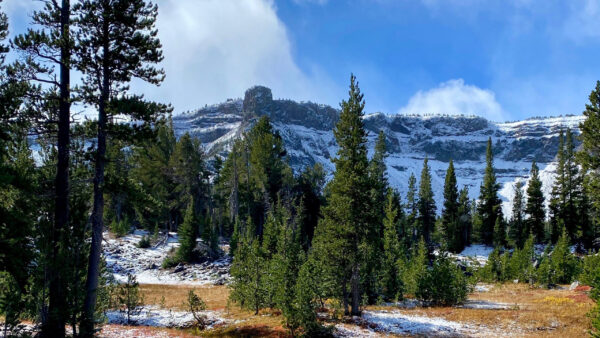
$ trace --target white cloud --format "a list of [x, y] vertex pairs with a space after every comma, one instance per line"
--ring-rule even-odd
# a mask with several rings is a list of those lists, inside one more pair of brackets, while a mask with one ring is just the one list
[[220, 102], [228, 98], [242, 97], [246, 89], [256, 84], [265, 85], [271, 88], [275, 97], [334, 102], [331, 88], [335, 87], [319, 70], [312, 70], [308, 73], [303, 72], [294, 61], [292, 54], [292, 47], [285, 26], [277, 16], [273, 2], [268, 0], [247, 0], [233, 1], [211, 0], [158, 0], [159, 10], [158, 27], [165, 58], [163, 65], [167, 76], [165, 82], [158, 88], [138, 83], [133, 88], [145, 93], [147, 97], [165, 102], [171, 102], [175, 107], [176, 112], [196, 108], [202, 105]]
[[409, 99], [408, 104], [399, 110], [399, 114], [427, 114], [431, 113], [442, 114], [459, 114], [476, 115], [481, 116], [493, 121], [505, 121], [505, 113], [500, 105], [496, 100], [495, 95], [492, 91], [484, 89], [471, 85], [466, 85], [463, 79], [454, 79], [446, 82], [442, 83], [437, 87], [424, 91], [419, 91]]

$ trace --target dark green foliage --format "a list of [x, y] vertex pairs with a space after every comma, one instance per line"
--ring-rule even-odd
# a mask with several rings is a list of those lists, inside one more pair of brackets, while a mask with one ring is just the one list
[[184, 220], [182, 224], [178, 230], [178, 234], [179, 240], [180, 245], [177, 251], [177, 259], [183, 262], [190, 262], [194, 259], [193, 255], [193, 251], [196, 246], [196, 240], [198, 232], [198, 226], [197, 219], [195, 215], [194, 206], [194, 201], [193, 199], [189, 201], [188, 206], [185, 213]]
[[545, 228], [545, 220], [546, 216], [545, 205], [545, 198], [542, 191], [542, 183], [539, 176], [539, 170], [535, 161], [533, 161], [530, 173], [531, 178], [530, 178], [527, 189], [527, 199], [524, 212], [527, 217], [524, 222], [525, 222], [524, 233], [528, 235], [530, 233], [534, 234], [536, 243], [540, 243], [544, 241], [546, 237]]
[[505, 245], [506, 241], [506, 225], [504, 219], [500, 217], [497, 217], [495, 223], [493, 231], [493, 243], [494, 247], [501, 247]]
[[569, 237], [565, 230], [563, 231], [552, 251], [546, 250], [542, 258], [542, 260], [538, 269], [538, 276], [537, 276], [539, 283], [550, 286], [556, 284], [562, 284], [571, 283], [572, 281], [580, 272], [581, 267], [578, 258], [573, 255], [570, 251], [569, 242]]
[[431, 175], [430, 168], [428, 164], [428, 158], [426, 157], [423, 163], [423, 168], [421, 174], [418, 198], [418, 217], [417, 219], [419, 228], [418, 233], [418, 237], [423, 237], [428, 246], [431, 244], [431, 235], [434, 229], [436, 214], [436, 206], [433, 192], [431, 184]]
[[466, 300], [469, 290], [469, 286], [467, 278], [462, 270], [450, 260], [451, 259], [442, 254], [434, 259], [431, 269], [427, 269], [425, 273], [421, 274], [417, 282], [417, 286], [416, 297], [421, 300], [436, 305], [449, 306], [461, 303]]
[[405, 268], [400, 270], [402, 274], [402, 279], [405, 286], [406, 293], [414, 295], [418, 292], [418, 282], [425, 277], [429, 263], [427, 247], [425, 242], [422, 237], [417, 246], [414, 247], [412, 255]]
[[470, 244], [472, 240], [472, 231], [473, 227], [472, 222], [472, 207], [471, 202], [469, 199], [469, 194], [468, 187], [464, 186], [459, 192], [458, 209], [458, 227], [460, 235], [460, 245], [455, 248], [457, 252], [462, 251], [464, 247]]
[[246, 223], [245, 234], [238, 244], [230, 271], [232, 278], [230, 299], [237, 303], [243, 308], [252, 310], [257, 314], [260, 309], [268, 305], [269, 298], [269, 286], [267, 283], [266, 273], [268, 270], [268, 262], [265, 258], [265, 253], [258, 239], [255, 235], [255, 230], [249, 217]]
[[598, 239], [600, 232], [600, 81], [597, 81], [594, 90], [592, 90], [589, 96], [589, 101], [583, 114], [586, 118], [580, 125], [582, 145], [581, 151], [577, 154], [579, 162], [582, 166], [584, 181], [585, 195], [589, 206], [583, 214], [589, 217], [589, 224], [584, 224], [582, 231], [582, 237], [584, 244], [589, 248], [593, 240]]
[[149, 236], [145, 235], [139, 240], [139, 242], [135, 245], [139, 248], [149, 248], [151, 245], [151, 241]]
[[500, 185], [497, 183], [493, 165], [493, 161], [492, 142], [490, 137], [488, 140], [486, 154], [486, 168], [482, 184], [480, 188], [480, 193], [479, 202], [477, 208], [478, 217], [480, 222], [478, 225], [479, 239], [485, 244], [490, 245], [504, 242], [505, 238], [493, 238], [496, 231], [501, 237], [505, 232], [504, 228], [495, 229], [496, 224], [501, 227], [504, 226], [504, 222], [497, 222], [498, 218], [502, 219], [501, 201], [498, 196]]
[[517, 181], [514, 188], [514, 193], [512, 209], [512, 214], [509, 225], [509, 231], [508, 235], [510, 244], [514, 247], [521, 248], [526, 240], [528, 232], [526, 230], [524, 223], [524, 213], [523, 186], [523, 182]]
[[573, 137], [571, 130], [567, 129], [565, 136], [561, 133], [559, 141], [559, 148], [557, 156], [558, 164], [557, 163], [556, 177], [552, 192], [550, 204], [551, 237], [553, 244], [557, 241], [562, 232], [563, 226], [569, 236], [569, 242], [573, 243], [577, 241], [582, 241], [582, 237], [584, 230], [588, 225], [588, 221], [586, 215], [586, 201], [583, 191], [583, 179], [578, 166], [575, 160]]
[[201, 330], [204, 330], [207, 324], [207, 317], [200, 312], [206, 310], [206, 304], [193, 290], [189, 290], [187, 300], [187, 306], [188, 310], [194, 318], [196, 327]]
[[20, 320], [20, 316], [23, 311], [25, 306], [24, 291], [15, 278], [8, 272], [4, 271], [0, 271], [0, 315], [3, 316], [3, 327], [1, 328], [4, 337], [12, 336], [13, 332], [17, 331]]
[[459, 203], [459, 195], [453, 162], [451, 159], [446, 173], [444, 189], [444, 206], [442, 212], [442, 229], [446, 243], [447, 248], [449, 251], [457, 253], [463, 250], [465, 245], [464, 238], [464, 231], [463, 231], [459, 213], [460, 204]]
[[131, 230], [131, 225], [129, 221], [128, 217], [124, 217], [122, 220], [113, 219], [109, 226], [110, 231], [118, 237], [121, 237], [127, 235]]
[[318, 224], [314, 244], [318, 252], [317, 257], [324, 260], [325, 264], [332, 268], [325, 271], [335, 271], [333, 278], [340, 287], [337, 295], [346, 306], [345, 311], [350, 314], [347, 304], [349, 295], [352, 308], [350, 312], [355, 315], [360, 314], [360, 292], [359, 288], [360, 278], [359, 268], [363, 257], [361, 253], [369, 245], [363, 246], [371, 237], [374, 225], [364, 214], [364, 210], [371, 210], [371, 204], [366, 143], [366, 133], [362, 121], [364, 105], [363, 97], [353, 75], [351, 81], [348, 101], [342, 101], [340, 119], [334, 131], [335, 137], [339, 147], [337, 156], [334, 160], [336, 167], [334, 175], [327, 188], [328, 196], [328, 205], [323, 208], [324, 219]]
[[407, 243], [407, 248], [410, 247], [410, 248], [419, 240], [418, 233], [417, 219], [418, 211], [418, 199], [416, 187], [416, 178], [412, 172], [410, 178], [409, 176], [408, 187], [406, 209], [406, 225], [408, 230], [406, 238]]
[[301, 200], [298, 212], [303, 215], [299, 220], [301, 225], [300, 232], [300, 239], [305, 251], [307, 251], [311, 245], [315, 230], [321, 214], [321, 208], [325, 202], [322, 192], [325, 182], [325, 171], [323, 167], [320, 163], [316, 163], [313, 167], [308, 167], [301, 173], [295, 188], [297, 196], [298, 194]]
[[390, 301], [402, 299], [403, 287], [400, 273], [400, 269], [404, 268], [403, 264], [400, 260], [404, 254], [399, 239], [398, 229], [397, 225], [399, 221], [398, 216], [398, 207], [394, 202], [394, 191], [390, 188], [387, 193], [387, 200], [385, 208], [385, 216], [383, 220], [384, 233], [383, 234], [383, 251], [381, 267], [381, 280], [383, 295], [386, 300]]
[[140, 293], [139, 286], [135, 276], [129, 274], [127, 277], [127, 281], [124, 284], [120, 285], [117, 291], [117, 299], [118, 303], [121, 307], [121, 311], [126, 315], [127, 320], [127, 324], [132, 323], [131, 316], [134, 316], [140, 313], [143, 303], [143, 297]]

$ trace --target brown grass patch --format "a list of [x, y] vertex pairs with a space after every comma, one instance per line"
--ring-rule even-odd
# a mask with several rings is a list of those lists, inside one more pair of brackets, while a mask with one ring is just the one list
[[522, 284], [505, 284], [496, 286], [488, 292], [470, 294], [469, 299], [492, 302], [514, 304], [514, 307], [507, 310], [471, 309], [441, 307], [406, 309], [399, 309], [400, 312], [407, 314], [435, 317], [441, 317], [448, 320], [461, 322], [483, 327], [494, 332], [519, 336], [533, 336], [537, 337], [551, 335], [559, 337], [586, 337], [590, 327], [590, 322], [586, 315], [595, 304], [585, 293], [567, 290], [550, 290], [535, 288]]
[[210, 285], [202, 286], [180, 285], [167, 285], [145, 284], [140, 284], [140, 291], [144, 297], [144, 301], [145, 305], [157, 305], [169, 309], [185, 310], [189, 290], [192, 290], [205, 301], [208, 310], [223, 310], [226, 308], [229, 295], [229, 289], [225, 286], [216, 286]]

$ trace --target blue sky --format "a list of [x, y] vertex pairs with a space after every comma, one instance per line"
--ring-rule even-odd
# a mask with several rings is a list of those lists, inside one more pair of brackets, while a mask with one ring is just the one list
[[[164, 45], [167, 79], [160, 89], [136, 82], [132, 88], [152, 99], [173, 103], [177, 112], [242, 96], [245, 89], [254, 84], [268, 85], [276, 97], [322, 102], [336, 106], [345, 95], [350, 72], [354, 72], [360, 82], [367, 104], [367, 112], [404, 113], [457, 113], [476, 114], [498, 121], [519, 119], [540, 115], [580, 114], [590, 91], [600, 76], [600, 0], [540, 1], [524, 0], [282, 0], [159, 0], [159, 33]], [[9, 14], [14, 32], [23, 31], [36, 2], [27, 0], [5, 0], [3, 6]]]

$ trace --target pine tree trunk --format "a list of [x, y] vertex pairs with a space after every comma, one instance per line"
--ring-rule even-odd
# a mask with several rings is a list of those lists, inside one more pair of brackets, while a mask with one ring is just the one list
[[60, 94], [57, 143], [58, 152], [57, 161], [57, 168], [55, 180], [55, 207], [54, 226], [50, 238], [52, 247], [49, 274], [50, 281], [49, 290], [49, 314], [46, 321], [42, 326], [41, 337], [64, 337], [66, 320], [65, 315], [66, 310], [63, 283], [61, 276], [60, 242], [62, 241], [62, 233], [69, 221], [69, 156], [70, 134], [70, 63], [71, 53], [68, 42], [69, 36], [70, 5], [69, 0], [62, 0], [60, 12], [60, 23], [62, 44], [61, 49], [60, 78]]
[[359, 269], [358, 262], [355, 262], [352, 269], [351, 286], [352, 300], [352, 304], [351, 314], [354, 316], [360, 316], [361, 312], [360, 311], [360, 304], [359, 275]]
[[105, 38], [103, 47], [105, 59], [103, 60], [102, 89], [99, 105], [97, 148], [95, 163], [93, 210], [91, 218], [92, 228], [92, 236], [86, 284], [86, 295], [84, 305], [84, 320], [82, 324], [83, 328], [80, 331], [83, 336], [90, 336], [93, 334], [94, 318], [100, 270], [100, 259], [102, 248], [102, 238], [104, 225], [103, 221], [104, 207], [104, 186], [106, 145], [107, 131], [107, 118], [106, 107], [109, 97], [109, 71], [108, 60], [106, 60], [109, 48], [108, 33], [108, 24], [105, 20], [103, 28], [103, 32]]

